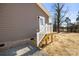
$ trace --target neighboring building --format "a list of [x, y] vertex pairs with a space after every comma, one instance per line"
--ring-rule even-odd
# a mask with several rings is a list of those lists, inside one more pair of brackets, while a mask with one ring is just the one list
[[11, 3], [13, 4], [9, 3], [1, 3], [0, 6], [0, 44], [5, 44], [5, 46], [3, 47], [8, 48], [14, 46], [16, 46], [18, 44], [22, 44], [24, 41], [26, 43], [27, 42], [32, 38], [36, 38], [36, 35], [39, 30], [39, 21], [38, 16], [46, 17], [45, 18], [45, 23], [48, 23], [49, 22], [48, 18], [49, 20], [50, 13], [41, 5], [43, 4], [31, 3], [20, 3], [22, 4], [18, 3]]

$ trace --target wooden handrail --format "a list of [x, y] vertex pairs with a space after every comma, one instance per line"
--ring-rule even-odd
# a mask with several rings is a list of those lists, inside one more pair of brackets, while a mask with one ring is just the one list
[[51, 24], [47, 25], [49, 24], [45, 24], [45, 25], [41, 31], [37, 32], [37, 45], [38, 47], [40, 43], [46, 34], [51, 33], [53, 32], [52, 28], [53, 30], [53, 26]]

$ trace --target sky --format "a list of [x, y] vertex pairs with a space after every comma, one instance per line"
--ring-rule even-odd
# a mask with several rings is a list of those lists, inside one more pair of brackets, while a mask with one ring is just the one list
[[[74, 23], [76, 20], [79, 9], [79, 3], [65, 3], [65, 5], [63, 9], [63, 10], [67, 10], [68, 8], [68, 11], [65, 17], [69, 17], [70, 18], [72, 23]], [[53, 17], [55, 16], [53, 16], [54, 12], [54, 5], [53, 7], [54, 3], [45, 3], [43, 4], [45, 8], [47, 8], [49, 12], [50, 12]]]

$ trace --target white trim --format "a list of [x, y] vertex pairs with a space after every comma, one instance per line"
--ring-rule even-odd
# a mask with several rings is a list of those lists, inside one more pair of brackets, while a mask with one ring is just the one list
[[50, 12], [41, 4], [43, 3], [36, 3], [47, 15], [50, 16]]

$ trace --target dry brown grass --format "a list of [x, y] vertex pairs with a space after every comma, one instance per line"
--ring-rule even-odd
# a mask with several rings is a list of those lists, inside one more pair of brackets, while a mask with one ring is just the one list
[[48, 45], [44, 48], [41, 50], [47, 53], [49, 55], [50, 55], [54, 56], [52, 55], [57, 56], [79, 56], [79, 33], [58, 33], [60, 34], [55, 34], [54, 33], [55, 37], [52, 43]]

